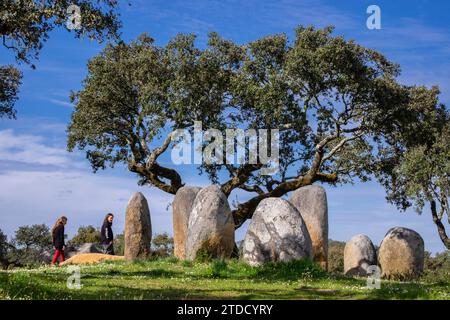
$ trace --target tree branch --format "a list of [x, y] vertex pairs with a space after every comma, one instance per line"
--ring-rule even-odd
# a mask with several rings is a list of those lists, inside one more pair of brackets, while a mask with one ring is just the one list
[[446, 248], [450, 250], [450, 240], [447, 235], [446, 232], [445, 227], [442, 222], [437, 212], [435, 200], [431, 200], [430, 203], [432, 217], [434, 222], [436, 226], [441, 240], [444, 244]]
[[221, 189], [224, 194], [228, 197], [231, 192], [236, 188], [241, 187], [245, 183], [246, 183], [251, 176], [253, 172], [259, 170], [262, 166], [262, 164], [245, 164], [237, 169], [233, 169], [227, 168], [233, 171], [234, 173], [233, 177], [225, 183], [221, 185]]
[[171, 132], [166, 138], [162, 145], [160, 147], [156, 148], [151, 152], [146, 164], [148, 168], [151, 168], [154, 164], [155, 163], [157, 158], [164, 152], [166, 151], [172, 140], [173, 132]]
[[264, 199], [271, 197], [280, 197], [291, 191], [297, 190], [299, 188], [305, 186], [310, 185], [316, 181], [329, 182], [333, 182], [337, 181], [337, 174], [335, 173], [330, 174], [318, 172], [313, 176], [307, 175], [298, 177], [295, 179], [289, 181], [285, 181], [281, 183], [271, 191], [258, 195], [244, 203], [238, 205], [238, 208], [232, 211], [236, 229], [240, 227], [246, 220], [251, 218], [255, 209], [260, 202]]
[[347, 142], [357, 139], [361, 137], [361, 135], [355, 135], [357, 136], [349, 137], [345, 138], [340, 141], [329, 153], [322, 158], [321, 163], [322, 164], [329, 159], [337, 152], [341, 150]]
[[[157, 162], [157, 158], [164, 152], [165, 152], [170, 144], [172, 138], [173, 132], [167, 136], [162, 145], [151, 152], [143, 139], [136, 139], [144, 152], [149, 155], [145, 165], [136, 160], [142, 157], [138, 150], [132, 146], [131, 147], [134, 159], [130, 160], [128, 164], [128, 169], [133, 172], [137, 173], [152, 185], [168, 193], [175, 194], [183, 185], [181, 177], [176, 170], [160, 166]], [[170, 184], [163, 182], [160, 178], [169, 180]]]

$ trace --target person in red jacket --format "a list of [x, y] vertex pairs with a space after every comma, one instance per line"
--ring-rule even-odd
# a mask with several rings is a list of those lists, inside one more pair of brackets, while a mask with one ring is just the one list
[[53, 248], [55, 251], [51, 264], [54, 265], [59, 257], [61, 258], [61, 262], [65, 262], [64, 252], [65, 248], [64, 231], [64, 226], [65, 226], [67, 222], [67, 218], [65, 216], [61, 216], [63, 217], [58, 218], [54, 225], [52, 229], [52, 236]]

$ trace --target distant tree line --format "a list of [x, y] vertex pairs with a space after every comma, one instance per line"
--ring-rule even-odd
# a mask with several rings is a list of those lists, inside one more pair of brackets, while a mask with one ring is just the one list
[[[8, 269], [16, 267], [35, 267], [47, 263], [51, 259], [52, 251], [52, 239], [50, 229], [46, 224], [36, 224], [29, 226], [21, 226], [16, 230], [12, 238], [9, 242], [7, 237], [0, 229], [0, 265], [2, 269]], [[100, 230], [90, 225], [88, 226], [81, 226], [74, 237], [67, 242], [68, 249], [75, 250], [85, 243], [100, 243]], [[155, 257], [167, 257], [173, 255], [173, 238], [166, 233], [154, 235], [152, 241], [152, 252]], [[124, 255], [124, 234], [119, 234], [115, 236], [114, 244], [116, 253], [118, 255]]]

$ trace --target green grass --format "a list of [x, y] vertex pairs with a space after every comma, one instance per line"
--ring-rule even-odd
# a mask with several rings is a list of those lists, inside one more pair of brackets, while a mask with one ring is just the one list
[[335, 276], [323, 272], [310, 262], [300, 261], [284, 264], [268, 264], [260, 268], [251, 267], [241, 262], [233, 260], [225, 262], [216, 261], [202, 262], [179, 261], [173, 258], [147, 261], [105, 263], [100, 265], [81, 267], [81, 280], [82, 288], [78, 290], [66, 288], [67, 279], [70, 275], [66, 267], [58, 268], [43, 267], [29, 270], [21, 269], [0, 272], [0, 299], [450, 299], [450, 282], [440, 281], [434, 283], [430, 281], [401, 282], [383, 281], [380, 289], [366, 289], [366, 279]]

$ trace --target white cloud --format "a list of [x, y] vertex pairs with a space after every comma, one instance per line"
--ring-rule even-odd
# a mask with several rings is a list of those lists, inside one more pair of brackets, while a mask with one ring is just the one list
[[65, 107], [73, 108], [74, 106], [75, 105], [71, 103], [63, 100], [55, 99], [45, 99], [48, 101], [54, 104], [59, 105]]
[[65, 150], [61, 148], [57, 148], [50, 146], [44, 145], [44, 138], [40, 136], [28, 134], [15, 134], [12, 129], [8, 129], [0, 131], [0, 160], [6, 160], [31, 164], [50, 165], [54, 165], [63, 167], [67, 167], [71, 162]]
[[39, 172], [25, 171], [11, 171], [0, 175], [1, 184], [0, 189], [0, 228], [10, 234], [19, 226], [40, 223], [51, 225], [58, 216], [65, 215], [70, 219], [67, 228], [68, 236], [73, 236], [79, 226], [92, 224], [99, 227], [105, 214], [109, 212], [115, 213], [116, 217], [114, 229], [117, 234], [123, 232], [125, 210], [128, 200], [134, 192], [141, 191], [147, 198], [152, 216], [153, 232], [171, 231], [171, 213], [166, 211], [166, 206], [171, 200], [171, 196], [154, 189], [137, 187], [135, 179], [109, 176], [104, 174], [93, 175], [88, 172], [70, 171]]
[[154, 188], [144, 187], [138, 187], [136, 178], [131, 175], [124, 177], [113, 175], [111, 171], [93, 174], [85, 163], [76, 160], [77, 155], [70, 154], [63, 148], [45, 144], [47, 140], [44, 136], [29, 134], [16, 134], [13, 129], [0, 130], [0, 165], [5, 167], [0, 171], [0, 229], [10, 235], [20, 226], [41, 223], [51, 225], [56, 218], [61, 215], [67, 215], [70, 221], [67, 227], [68, 236], [73, 236], [79, 226], [91, 224], [98, 227], [107, 212], [114, 212], [116, 217], [114, 230], [118, 233], [123, 232], [125, 210], [128, 200], [134, 192], [141, 191], [147, 198], [152, 216], [153, 228], [154, 233], [167, 232], [171, 233], [172, 223], [170, 211], [165, 210], [167, 206], [172, 200], [172, 196]]

